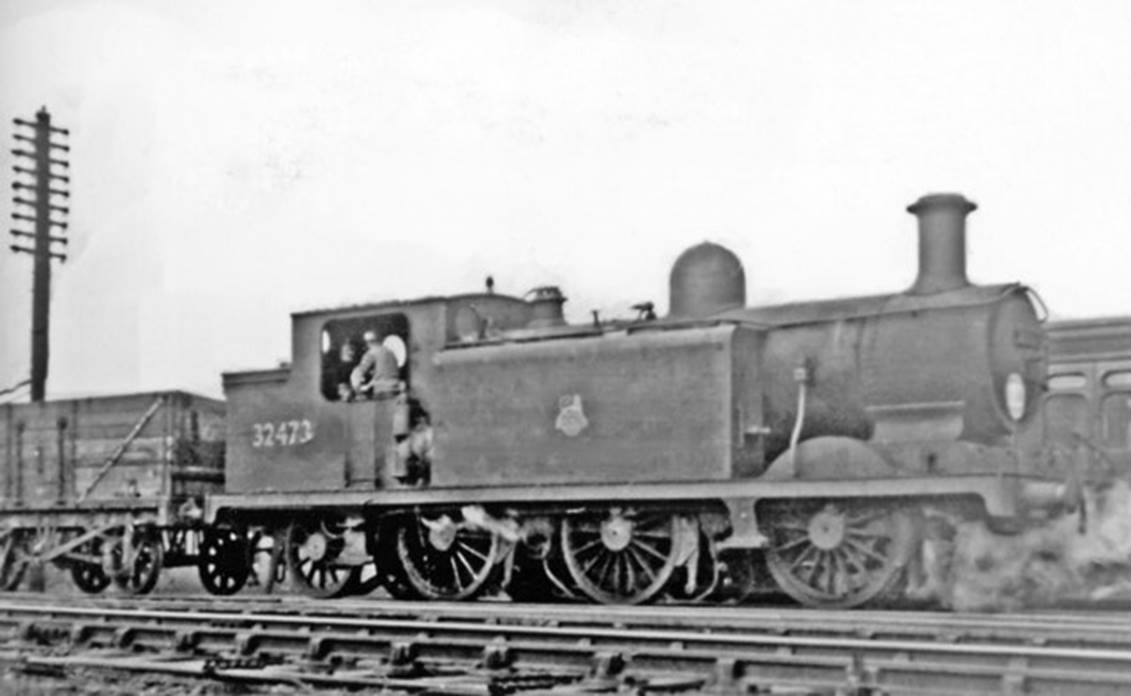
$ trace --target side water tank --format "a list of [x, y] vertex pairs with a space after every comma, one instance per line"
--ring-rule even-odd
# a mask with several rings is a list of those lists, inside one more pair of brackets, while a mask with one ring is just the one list
[[670, 275], [669, 288], [670, 295], [669, 314], [670, 318], [703, 318], [726, 310], [744, 307], [746, 300], [745, 274], [741, 262], [734, 253], [720, 245], [709, 242], [703, 242], [684, 251], [675, 262]]

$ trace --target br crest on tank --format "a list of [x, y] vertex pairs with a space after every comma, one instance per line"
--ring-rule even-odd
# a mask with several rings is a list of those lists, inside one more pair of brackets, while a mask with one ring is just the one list
[[[781, 590], [806, 605], [871, 606], [929, 592], [925, 531], [975, 518], [1007, 531], [1077, 503], [1077, 490], [1049, 472], [1037, 410], [1045, 374], [1044, 331], [1030, 289], [1020, 284], [971, 284], [965, 273], [966, 217], [976, 206], [958, 194], [932, 194], [907, 208], [918, 219], [919, 271], [909, 289], [887, 294], [747, 308], [746, 276], [739, 258], [718, 244], [702, 243], [682, 253], [671, 270], [667, 316], [642, 302], [635, 317], [567, 324], [560, 289], [542, 286], [521, 297], [486, 291], [294, 313], [292, 361], [287, 367], [224, 374], [228, 405], [226, 492], [207, 498], [206, 521], [240, 535], [258, 529], [281, 543], [293, 582], [310, 594], [326, 597], [365, 593], [380, 585], [397, 597], [464, 600], [501, 587], [514, 599], [638, 603], [667, 597], [704, 602]], [[245, 572], [232, 550], [232, 573]]]

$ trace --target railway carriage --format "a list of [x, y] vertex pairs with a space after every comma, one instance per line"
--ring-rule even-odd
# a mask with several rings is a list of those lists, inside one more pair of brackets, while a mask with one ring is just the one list
[[1126, 477], [1131, 468], [1131, 317], [1104, 317], [1050, 322], [1048, 330], [1050, 347], [1048, 393], [1044, 407], [1045, 425], [1051, 445], [1074, 462], [1076, 467], [1089, 482], [1102, 483], [1118, 477]]
[[130, 593], [142, 594], [154, 588], [163, 567], [198, 564], [202, 529], [202, 507], [205, 495], [223, 489], [224, 403], [178, 390], [0, 406], [0, 451], [4, 459], [0, 496], [0, 589], [14, 590], [30, 575], [29, 570], [47, 562], [68, 569], [75, 584], [85, 592], [99, 593], [114, 582]]
[[[810, 606], [857, 606], [906, 596], [923, 583], [924, 530], [939, 520], [983, 519], [1004, 531], [1077, 503], [1078, 492], [1043, 450], [1039, 408], [1046, 371], [1045, 336], [1031, 290], [1019, 284], [973, 285], [965, 276], [965, 216], [976, 207], [958, 194], [926, 195], [909, 209], [919, 220], [919, 276], [908, 291], [885, 295], [747, 309], [743, 266], [730, 251], [708, 242], [686, 251], [671, 269], [669, 315], [658, 319], [646, 304], [635, 319], [568, 325], [558, 288], [541, 288], [522, 298], [488, 292], [297, 313], [292, 316], [293, 362], [281, 368], [224, 374], [228, 406], [226, 491], [207, 499], [206, 519], [232, 539], [215, 565], [233, 588], [246, 573], [246, 530], [266, 529], [300, 589], [320, 597], [362, 593], [380, 584], [396, 597], [467, 599], [502, 586], [514, 598], [540, 600], [569, 597], [604, 603], [636, 603], [667, 595], [691, 600], [745, 595], [773, 587]], [[342, 347], [368, 330], [381, 335], [397, 358], [404, 392], [375, 400], [338, 400], [329, 376]]]

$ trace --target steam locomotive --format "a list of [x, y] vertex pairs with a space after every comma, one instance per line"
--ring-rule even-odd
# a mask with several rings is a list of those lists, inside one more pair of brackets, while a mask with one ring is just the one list
[[[1078, 503], [1079, 491], [1053, 468], [1043, 447], [1039, 411], [1046, 371], [1045, 334], [1033, 292], [1021, 284], [971, 285], [965, 274], [965, 220], [975, 205], [956, 193], [924, 196], [907, 209], [918, 218], [919, 271], [912, 287], [894, 294], [746, 308], [745, 271], [734, 253], [707, 242], [684, 251], [671, 268], [669, 314], [660, 318], [645, 304], [635, 319], [566, 324], [561, 290], [547, 286], [521, 298], [488, 291], [293, 314], [293, 358], [287, 366], [223, 375], [227, 406], [225, 491], [204, 497], [200, 575], [210, 592], [239, 592], [248, 575], [248, 529], [275, 538], [276, 558], [302, 590], [319, 598], [364, 593], [379, 585], [398, 598], [466, 599], [501, 588], [518, 600], [572, 598], [601, 603], [640, 603], [666, 596], [703, 601], [773, 589], [811, 606], [854, 607], [899, 599], [921, 585], [925, 535], [932, 519], [980, 519], [1003, 532]], [[403, 390], [378, 399], [338, 399], [331, 383], [337, 357], [367, 331], [377, 332], [396, 356]]]

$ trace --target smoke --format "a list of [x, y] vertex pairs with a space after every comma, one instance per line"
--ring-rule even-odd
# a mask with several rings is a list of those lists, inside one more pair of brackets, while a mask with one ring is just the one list
[[996, 534], [980, 522], [962, 522], [944, 529], [928, 529], [923, 559], [932, 593], [942, 605], [958, 611], [1005, 611], [1054, 605], [1068, 601], [1100, 600], [1123, 594], [1131, 595], [1131, 483], [1118, 480], [1086, 491], [1087, 511], [1086, 532], [1080, 533], [1080, 512], [1060, 517], [1016, 535]]

